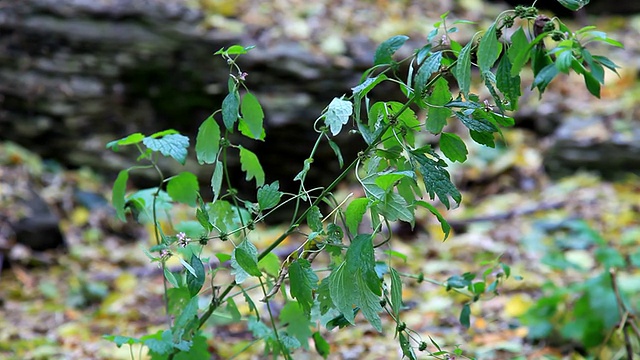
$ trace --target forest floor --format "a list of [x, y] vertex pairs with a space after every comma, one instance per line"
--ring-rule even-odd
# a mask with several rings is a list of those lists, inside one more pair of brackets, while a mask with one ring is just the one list
[[[584, 171], [559, 179], [550, 179], [543, 169], [546, 143], [528, 129], [516, 128], [505, 131], [506, 146], [495, 149], [470, 147], [470, 160], [463, 166], [452, 166], [451, 174], [464, 193], [461, 207], [443, 213], [455, 230], [445, 242], [440, 225], [429, 213], [420, 214], [415, 232], [395, 234], [390, 243], [397, 254], [392, 263], [406, 275], [403, 296], [407, 305], [400, 317], [428, 345], [427, 352], [417, 353], [422, 360], [437, 350], [434, 343], [458, 359], [587, 359], [586, 353], [601, 359], [625, 359], [622, 334], [613, 323], [618, 305], [611, 289], [609, 267], [616, 268], [615, 278], [619, 290], [632, 310], [640, 311], [640, 178], [631, 174], [612, 181]], [[12, 254], [11, 266], [0, 273], [0, 357], [4, 359], [131, 359], [143, 359], [137, 346], [119, 348], [102, 338], [105, 334], [139, 336], [156, 332], [166, 325], [163, 296], [163, 274], [156, 264], [151, 264], [142, 249], [152, 246], [149, 226], [116, 223], [111, 212], [100, 204], [97, 208], [76, 198], [78, 189], [110, 199], [110, 185], [89, 169], [64, 170], [25, 151], [2, 157], [1, 172], [18, 171], [26, 175], [40, 173], [43, 198], [57, 207], [67, 248], [38, 254], [21, 247]], [[527, 106], [543, 101], [569, 117], [572, 113], [625, 114], [634, 119], [640, 113], [637, 57], [621, 55], [617, 60], [622, 66], [619, 78], [611, 77], [600, 101], [588, 97], [585, 90], [566, 79], [553, 83], [542, 101], [530, 95]], [[385, 329], [381, 335], [362, 321], [362, 326], [322, 332], [331, 345], [330, 359], [395, 359], [401, 357], [392, 322], [383, 320]], [[227, 323], [223, 317], [214, 318], [215, 328], [208, 327], [209, 348], [217, 359], [262, 359], [262, 343], [254, 343], [244, 323]], [[496, 294], [489, 294], [471, 305], [471, 324], [467, 330], [458, 321], [463, 304], [470, 300], [466, 291], [446, 291], [445, 280], [469, 272], [493, 279], [501, 262], [509, 266], [510, 274]], [[312, 33], [319, 51], [340, 52], [339, 31], [290, 19], [286, 20], [301, 36]], [[640, 27], [640, 19], [623, 20], [617, 18], [598, 21], [606, 28], [619, 32], [622, 42], [634, 49]], [[252, 240], [259, 250], [279, 236], [284, 227], [259, 225]], [[394, 14], [378, 40], [384, 40], [385, 32], [402, 33], [403, 17], [410, 12]], [[295, 359], [320, 359], [313, 349], [296, 351]], [[245, 16], [255, 16], [253, 23], [273, 21], [279, 17], [259, 17], [260, 12], [245, 12]], [[353, 18], [350, 26], [372, 21], [365, 13]], [[356, 190], [347, 184], [335, 194], [339, 199]], [[213, 243], [211, 253], [228, 251], [228, 244]], [[176, 215], [184, 221], [193, 217], [185, 208]], [[213, 17], [207, 20], [218, 27], [223, 18]], [[242, 314], [249, 311], [245, 303], [237, 301]], [[297, 244], [294, 236], [284, 246]], [[597, 330], [595, 335], [583, 331], [589, 328]], [[178, 232], [166, 223], [166, 231]], [[276, 1], [284, 9], [286, 2]], [[420, 273], [425, 280], [417, 282]], [[640, 348], [636, 338], [635, 352]]]

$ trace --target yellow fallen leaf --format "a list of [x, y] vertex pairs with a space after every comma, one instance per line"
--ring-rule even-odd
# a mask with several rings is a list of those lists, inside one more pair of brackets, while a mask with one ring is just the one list
[[505, 314], [510, 317], [518, 317], [522, 315], [529, 309], [533, 302], [529, 296], [525, 294], [518, 294], [513, 296], [509, 299], [505, 305], [504, 310]]
[[76, 226], [80, 227], [86, 225], [88, 222], [90, 215], [90, 211], [84, 207], [77, 207], [79, 208], [75, 208], [70, 217], [71, 222]]

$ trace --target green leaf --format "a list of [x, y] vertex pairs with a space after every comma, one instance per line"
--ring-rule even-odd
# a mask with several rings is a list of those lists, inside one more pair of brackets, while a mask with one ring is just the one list
[[170, 284], [176, 288], [180, 287], [179, 286], [179, 284], [175, 276], [169, 269], [166, 265], [163, 269], [163, 272], [164, 276]]
[[139, 143], [143, 140], [145, 136], [143, 134], [139, 133], [133, 133], [124, 138], [122, 138], [118, 140], [110, 141], [112, 142], [107, 143], [106, 148], [110, 148], [114, 151], [118, 151], [119, 150], [118, 146], [130, 145]]
[[167, 192], [171, 198], [175, 201], [186, 204], [195, 208], [199, 189], [198, 179], [192, 172], [183, 172], [170, 179], [167, 185]]
[[[512, 52], [516, 54], [512, 60], [512, 64], [511, 75], [514, 76], [519, 75], [519, 74], [523, 67], [529, 59], [533, 55], [532, 61], [534, 61], [533, 58], [540, 55], [545, 56], [544, 50], [540, 50], [538, 47], [533, 51], [535, 45], [541, 42], [545, 37], [549, 35], [548, 31], [537, 36], [537, 37], [533, 40], [525, 46], [521, 39], [520, 43]], [[537, 67], [533, 66], [534, 70], [534, 74], [536, 74], [535, 68]], [[536, 60], [540, 62], [540, 59]]]
[[256, 187], [260, 187], [264, 184], [265, 174], [256, 155], [249, 150], [239, 145], [240, 150], [240, 154], [241, 170], [246, 172], [246, 180], [249, 181], [255, 177], [256, 183]]
[[558, 74], [558, 69], [553, 63], [548, 65], [539, 72], [536, 76], [532, 84], [532, 88], [537, 87], [540, 93], [543, 93], [548, 85]]
[[152, 335], [147, 335], [140, 338], [144, 345], [148, 347], [151, 353], [161, 355], [168, 354], [173, 348], [173, 344], [171, 332], [169, 329], [163, 331], [161, 330]]
[[223, 177], [224, 167], [222, 162], [216, 160], [214, 169], [211, 180], [211, 186], [214, 197], [212, 202], [216, 202], [220, 194]]
[[349, 119], [353, 112], [353, 104], [349, 101], [337, 98], [334, 98], [329, 105], [327, 111], [325, 115], [325, 124], [329, 127], [331, 132], [333, 136], [336, 136], [341, 130], [343, 126], [348, 123]]
[[440, 69], [441, 64], [443, 55], [442, 56], [442, 52], [436, 52], [431, 54], [422, 65], [418, 70], [415, 80], [415, 91], [418, 96], [422, 98], [426, 90], [426, 86], [429, 80], [434, 73]]
[[469, 304], [464, 304], [460, 314], [459, 320], [462, 326], [463, 325], [467, 330], [470, 326], [470, 308]]
[[187, 285], [189, 292], [192, 297], [196, 296], [202, 288], [205, 280], [205, 273], [204, 266], [202, 262], [199, 257], [192, 253], [190, 264], [195, 273], [187, 272], [186, 277]]
[[451, 97], [448, 82], [445, 78], [439, 78], [434, 84], [432, 93], [426, 100], [430, 106], [429, 106], [426, 124], [426, 130], [434, 134], [440, 133], [447, 122], [447, 118], [451, 116], [451, 110], [443, 105], [450, 103]]
[[[466, 112], [455, 112], [456, 117], [470, 130], [481, 133], [490, 133], [497, 132], [498, 128], [483, 116], [474, 116], [472, 117], [467, 115]], [[479, 114], [480, 111], [485, 112], [485, 109], [477, 109], [472, 112], [472, 115]]]
[[440, 222], [442, 231], [445, 235], [444, 240], [446, 240], [450, 234], [451, 228], [447, 221], [446, 220], [439, 212], [434, 206], [424, 201], [418, 201], [417, 200], [416, 205], [422, 206], [429, 210], [438, 220]]
[[370, 234], [358, 234], [353, 240], [346, 254], [346, 264], [347, 270], [351, 273], [360, 272], [360, 275], [365, 282], [368, 288], [376, 295], [381, 296], [381, 282], [375, 270], [375, 261], [372, 237]]
[[446, 157], [452, 161], [462, 162], [466, 161], [468, 152], [465, 144], [458, 135], [451, 133], [447, 133], [443, 132], [440, 136], [440, 148], [443, 153]]
[[239, 104], [240, 106], [239, 95], [236, 89], [235, 91], [229, 93], [225, 98], [222, 103], [222, 112], [223, 122], [225, 126], [229, 131], [233, 131], [235, 123], [239, 116]]
[[414, 178], [416, 174], [411, 171], [397, 171], [381, 175], [375, 178], [375, 184], [385, 191], [391, 190], [394, 187], [400, 182], [400, 180], [406, 177]]
[[399, 274], [394, 268], [390, 268], [391, 284], [391, 306], [394, 316], [398, 318], [400, 310], [402, 306], [402, 282]]
[[375, 53], [374, 60], [374, 65], [391, 64], [393, 61], [392, 57], [395, 52], [410, 38], [404, 35], [397, 35], [388, 39], [378, 46]]
[[559, 71], [563, 73], [568, 74], [571, 68], [571, 64], [572, 62], [575, 58], [572, 53], [571, 49], [567, 49], [567, 50], [559, 52], [556, 57], [555, 65]]
[[344, 162], [342, 154], [339, 147], [335, 142], [330, 139], [328, 139], [328, 142], [331, 148], [334, 152], [338, 160], [339, 166], [341, 169], [344, 165]]
[[214, 116], [210, 116], [200, 125], [196, 139], [196, 153], [199, 164], [212, 164], [217, 160], [220, 138], [220, 130], [219, 126], [213, 117]]
[[316, 232], [320, 232], [323, 231], [322, 216], [322, 215], [318, 206], [314, 206], [309, 209], [309, 211], [307, 215], [307, 222], [312, 231]]
[[598, 98], [600, 98], [600, 92], [601, 88], [600, 84], [596, 78], [589, 72], [585, 71], [583, 74], [585, 82], [585, 84], [587, 88], [591, 94]]
[[305, 259], [297, 259], [290, 264], [289, 269], [290, 289], [292, 297], [296, 299], [304, 311], [305, 317], [310, 318], [310, 314], [314, 301], [314, 292], [318, 287], [318, 278], [317, 276], [311, 267], [309, 261]]
[[590, 0], [557, 0], [558, 2], [566, 8], [570, 10], [575, 11], [579, 10], [590, 2]]
[[480, 69], [481, 73], [488, 72], [498, 58], [502, 49], [502, 45], [497, 38], [496, 23], [494, 22], [487, 30], [479, 42], [477, 54], [478, 60], [478, 66]]
[[483, 132], [479, 132], [472, 130], [470, 130], [470, 137], [477, 143], [488, 147], [495, 148], [495, 142], [494, 135], [491, 133]]
[[241, 247], [237, 247], [234, 251], [234, 256], [236, 261], [244, 271], [250, 275], [258, 277], [262, 275], [262, 274], [257, 265], [257, 257], [248, 252], [248, 251]]
[[279, 183], [280, 182], [276, 181], [271, 184], [262, 186], [258, 189], [257, 196], [258, 203], [260, 210], [265, 210], [270, 209], [278, 205], [279, 202], [283, 193], [279, 191]]
[[196, 218], [198, 222], [207, 232], [207, 233], [213, 230], [213, 227], [210, 221], [208, 212], [207, 212], [206, 208], [203, 203], [196, 211]]
[[346, 320], [353, 324], [355, 315], [353, 306], [361, 308], [365, 317], [377, 331], [381, 331], [382, 327], [378, 313], [383, 310], [380, 304], [381, 288], [381, 283], [375, 270], [375, 261], [373, 247], [370, 234], [359, 234], [352, 242], [347, 252], [345, 261], [330, 274], [330, 296], [337, 309], [342, 313]]
[[103, 335], [102, 338], [109, 341], [114, 342], [119, 349], [122, 345], [126, 344], [130, 345], [140, 343], [140, 340], [136, 338], [126, 336], [114, 335]]
[[450, 180], [449, 173], [445, 170], [446, 164], [443, 160], [439, 159], [436, 154], [429, 150], [429, 157], [422, 153], [413, 150], [411, 153], [413, 160], [418, 162], [425, 186], [430, 197], [432, 200], [437, 195], [440, 201], [449, 209], [450, 207], [449, 196], [451, 196], [458, 205], [462, 197], [460, 193]]
[[461, 92], [467, 97], [470, 89], [471, 79], [471, 49], [473, 45], [473, 41], [469, 41], [462, 49], [459, 54], [457, 63], [453, 71], [453, 73], [456, 79]]
[[143, 139], [143, 144], [148, 148], [154, 151], [159, 151], [162, 155], [171, 157], [183, 165], [185, 164], [187, 153], [187, 149], [189, 146], [189, 138], [180, 134], [174, 133], [175, 134], [170, 134], [159, 137], [150, 136]]
[[551, 58], [547, 53], [544, 47], [540, 47], [536, 46], [531, 51], [531, 66], [533, 71], [534, 77], [537, 77], [540, 72], [550, 65], [553, 65], [553, 62]]
[[366, 213], [367, 207], [369, 203], [369, 199], [365, 198], [358, 198], [351, 201], [346, 210], [345, 215], [346, 220], [346, 224], [348, 228], [351, 233], [356, 234], [359, 226], [362, 221], [364, 214]]
[[330, 346], [328, 342], [324, 339], [320, 333], [316, 331], [316, 332], [313, 333], [313, 338], [315, 346], [316, 352], [326, 360], [330, 353]]
[[415, 220], [413, 212], [413, 207], [408, 205], [405, 199], [397, 193], [393, 192], [384, 192], [378, 195], [381, 196], [381, 202], [376, 205], [376, 208], [381, 214], [385, 216], [388, 221], [393, 221], [400, 220], [414, 224]]
[[[403, 356], [407, 357], [410, 360], [416, 360], [416, 357], [413, 349], [411, 345], [411, 343], [403, 331], [398, 334], [398, 339], [400, 346], [401, 349], [403, 353]], [[432, 354], [435, 355], [437, 354]]]
[[372, 89], [380, 83], [384, 81], [389, 78], [385, 74], [381, 74], [377, 76], [372, 78], [367, 78], [363, 81], [357, 86], [351, 89], [354, 95], [355, 96], [360, 99], [364, 98]]
[[263, 132], [263, 125], [264, 113], [260, 104], [257, 98], [252, 93], [248, 92], [243, 97], [241, 105], [242, 119], [246, 122], [248, 129], [252, 135], [252, 139], [260, 139]]
[[237, 247], [233, 250], [231, 258], [231, 266], [232, 268], [231, 275], [235, 275], [235, 282], [239, 284], [243, 283], [250, 276], [261, 276], [261, 272], [257, 266], [257, 258], [258, 252], [256, 247], [249, 241], [245, 240]]
[[496, 85], [509, 102], [506, 110], [516, 110], [518, 106], [518, 101], [521, 95], [521, 80], [519, 75], [511, 76], [511, 70], [512, 66], [508, 56], [503, 56], [499, 63], [496, 73]]
[[268, 274], [274, 277], [277, 277], [280, 270], [280, 261], [278, 257], [275, 253], [271, 252], [266, 254], [263, 258], [258, 261], [258, 268], [265, 271]]
[[125, 210], [125, 198], [126, 188], [128, 177], [128, 169], [119, 172], [119, 173], [114, 183], [112, 193], [112, 204], [116, 212], [117, 218], [122, 221], [126, 221]]
[[[523, 66], [528, 60], [530, 55], [529, 42], [527, 36], [524, 31], [522, 27], [519, 27], [513, 34], [510, 39], [511, 40], [511, 44], [507, 52], [508, 57], [511, 65], [510, 76], [513, 77], [519, 76]], [[516, 64], [516, 58], [520, 57]]]
[[287, 323], [287, 333], [298, 340], [297, 348], [301, 345], [304, 349], [309, 349], [308, 339], [312, 336], [311, 328], [312, 324], [309, 320], [308, 316], [304, 311], [300, 303], [290, 301], [285, 304], [280, 313], [279, 319], [281, 323]]

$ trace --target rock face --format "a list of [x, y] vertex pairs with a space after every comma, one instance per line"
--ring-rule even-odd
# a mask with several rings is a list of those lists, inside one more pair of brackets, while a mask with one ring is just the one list
[[569, 175], [580, 170], [596, 172], [609, 179], [614, 179], [626, 176], [630, 173], [640, 175], [640, 127], [637, 121], [628, 122], [615, 129], [601, 119], [570, 118], [566, 120], [554, 134], [554, 140], [553, 144], [545, 156], [544, 164], [547, 171], [551, 176], [557, 178]]
[[[353, 60], [339, 66], [323, 56], [313, 54], [294, 44], [282, 44], [270, 47], [262, 46], [256, 40], [220, 31], [206, 31], [199, 27], [202, 14], [188, 7], [185, 0], [23, 0], [3, 2], [0, 14], [0, 138], [12, 140], [47, 158], [51, 158], [73, 167], [87, 166], [110, 173], [130, 165], [137, 155], [128, 153], [115, 154], [105, 150], [105, 143], [133, 132], [152, 133], [172, 127], [190, 136], [193, 143], [199, 124], [220, 105], [225, 95], [229, 69], [222, 60], [212, 54], [219, 49], [234, 44], [255, 44], [259, 47], [240, 61], [243, 71], [248, 72], [247, 84], [263, 103], [268, 137], [272, 135], [279, 141], [274, 148], [246, 141], [242, 145], [257, 151], [265, 169], [279, 169], [285, 156], [295, 158], [296, 172], [285, 177], [294, 178], [313, 143], [312, 123], [333, 97], [348, 93], [358, 80], [360, 71], [370, 64]], [[333, 167], [322, 168], [322, 163], [333, 161], [317, 161], [320, 165], [317, 175], [330, 178]], [[206, 182], [211, 175], [211, 169], [204, 169], [200, 177]], [[345, 157], [353, 157], [357, 149], [346, 148]], [[186, 166], [189, 171], [198, 170], [193, 161]], [[342, 144], [355, 144], [352, 139], [342, 139]], [[184, 170], [176, 164], [171, 172]], [[360, 49], [355, 43], [353, 51]]]

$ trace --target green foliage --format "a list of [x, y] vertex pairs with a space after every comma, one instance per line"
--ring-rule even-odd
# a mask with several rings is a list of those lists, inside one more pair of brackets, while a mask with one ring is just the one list
[[[265, 173], [256, 154], [250, 150], [249, 140], [268, 141], [264, 128], [264, 112], [258, 98], [247, 88], [238, 60], [253, 48], [236, 45], [215, 52], [229, 64], [228, 92], [219, 108], [202, 122], [195, 141], [195, 157], [200, 165], [211, 165], [211, 200], [202, 197], [196, 176], [187, 170], [167, 178], [158, 164], [158, 154], [186, 164], [190, 139], [172, 129], [145, 136], [139, 132], [106, 144], [116, 152], [123, 146], [137, 147], [140, 160], [160, 173], [159, 186], [127, 194], [127, 179], [135, 167], [121, 171], [114, 183], [112, 201], [118, 218], [124, 221], [129, 210], [137, 220], [152, 223], [156, 245], [145, 251], [148, 257], [162, 266], [166, 286], [167, 312], [175, 319], [169, 328], [137, 339], [124, 336], [105, 336], [118, 346], [140, 344], [146, 346], [152, 359], [210, 358], [202, 330], [211, 317], [229, 322], [243, 321], [251, 333], [264, 344], [265, 354], [291, 359], [295, 349], [307, 348], [312, 337], [319, 356], [329, 358], [331, 348], [322, 335], [323, 330], [355, 325], [359, 313], [379, 332], [384, 330], [382, 311], [390, 315], [402, 354], [410, 359], [417, 359], [416, 351], [426, 351], [428, 345], [401, 321], [404, 305], [402, 297], [403, 277], [424, 281], [424, 275], [404, 274], [392, 267], [392, 256], [407, 261], [407, 256], [394, 250], [390, 222], [401, 220], [415, 225], [417, 208], [425, 208], [436, 217], [447, 240], [452, 230], [437, 204], [422, 200], [424, 192], [448, 209], [458, 206], [463, 199], [447, 171], [450, 162], [464, 162], [468, 159], [467, 139], [493, 148], [502, 128], [515, 125], [509, 111], [516, 111], [521, 93], [521, 74], [530, 62], [534, 87], [542, 94], [554, 78], [572, 72], [583, 76], [587, 90], [599, 97], [605, 69], [616, 72], [617, 66], [604, 56], [593, 55], [585, 46], [592, 41], [618, 47], [622, 45], [591, 26], [572, 32], [556, 17], [541, 28], [530, 32], [537, 10], [521, 7], [501, 14], [482, 35], [463, 45], [451, 38], [458, 28], [448, 26], [446, 13], [428, 35], [428, 42], [405, 59], [396, 60], [396, 53], [409, 38], [398, 34], [379, 45], [372, 64], [349, 94], [334, 98], [317, 120], [318, 140], [293, 180], [300, 182], [298, 194], [286, 194], [280, 190], [278, 181], [265, 185]], [[605, 275], [591, 279], [575, 289], [580, 293], [573, 310], [578, 326], [567, 322], [559, 331], [567, 338], [596, 344], [618, 318]], [[499, 294], [499, 286], [512, 275], [509, 265], [496, 260], [483, 264], [485, 271], [451, 276], [445, 282], [431, 281], [450, 291], [465, 294], [469, 300], [461, 304], [459, 322], [467, 329], [471, 323], [471, 304]], [[330, 184], [316, 192], [307, 191], [306, 177], [322, 140], [326, 140], [344, 171]], [[265, 248], [259, 250], [249, 239], [259, 223], [289, 200], [297, 203], [289, 227]], [[524, 320], [530, 322], [532, 337], [543, 337], [556, 327], [550, 318], [569, 290], [547, 286], [545, 296]], [[202, 249], [215, 241], [229, 241], [234, 250], [214, 254], [221, 263], [229, 261], [231, 280], [226, 288], [207, 291], [206, 284], [219, 284], [216, 274], [224, 265], [207, 273]], [[360, 135], [366, 143], [355, 160], [346, 164], [339, 146], [330, 138], [347, 130]], [[246, 181], [256, 180], [255, 200], [242, 199], [233, 185], [243, 179], [232, 179], [227, 172], [231, 156], [237, 155]], [[339, 182], [352, 173], [362, 188], [362, 197], [340, 201], [332, 194]], [[368, 94], [383, 82], [396, 85], [406, 97], [403, 101], [371, 101]], [[182, 203], [194, 209], [195, 220], [165, 226], [174, 203]], [[608, 267], [625, 265], [625, 259], [598, 239], [597, 260]], [[274, 253], [292, 233], [304, 234], [305, 241], [288, 250], [283, 261]], [[327, 276], [319, 277], [313, 260], [322, 253], [328, 254]], [[486, 99], [471, 92], [474, 68], [478, 68]], [[243, 295], [251, 314], [242, 316], [233, 297]], [[255, 304], [253, 289], [261, 289], [267, 315]], [[570, 266], [570, 262], [555, 255], [544, 260], [554, 266]], [[183, 267], [173, 273], [164, 263], [175, 256]], [[425, 145], [423, 133], [439, 136], [438, 146]], [[587, 1], [562, 0], [569, 9], [581, 8]], [[397, 76], [399, 64], [410, 64], [407, 79]], [[430, 338], [437, 351], [429, 353], [434, 357], [449, 354]], [[236, 131], [247, 138], [241, 145], [228, 136]], [[325, 218], [319, 208], [323, 201], [333, 207]], [[448, 125], [459, 120], [466, 131], [456, 132]], [[505, 29], [513, 27], [510, 38], [502, 36]], [[463, 352], [458, 347], [450, 353], [459, 356]], [[280, 312], [271, 309], [282, 300]], [[636, 253], [631, 261], [640, 262]], [[375, 261], [384, 257], [390, 261]]]

